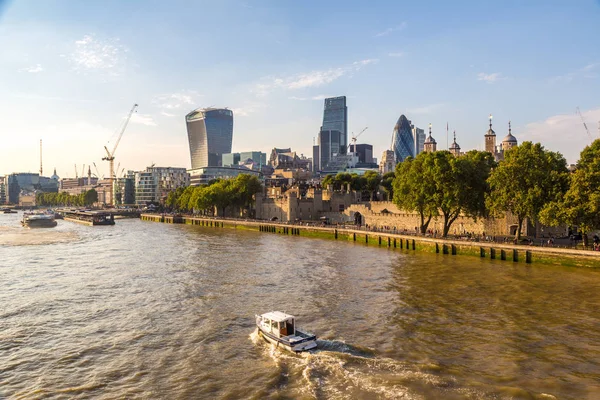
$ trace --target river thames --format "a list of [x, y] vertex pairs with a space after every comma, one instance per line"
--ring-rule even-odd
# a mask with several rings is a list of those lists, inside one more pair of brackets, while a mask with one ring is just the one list
[[[600, 271], [519, 264], [477, 258], [422, 254], [354, 243], [233, 230], [145, 222], [138, 220], [118, 220], [116, 226], [89, 227], [61, 220], [56, 228], [32, 230], [19, 227], [19, 215], [0, 215], [0, 399], [119, 399], [124, 398], [201, 399], [600, 399]], [[253, 315], [277, 309], [296, 315], [300, 326], [319, 335], [319, 350], [298, 355], [285, 353], [256, 338]]]

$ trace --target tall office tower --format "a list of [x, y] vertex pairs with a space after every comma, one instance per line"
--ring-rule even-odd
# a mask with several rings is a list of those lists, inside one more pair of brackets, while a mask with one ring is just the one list
[[373, 163], [373, 146], [369, 144], [359, 144], [351, 146], [352, 150], [357, 154], [359, 164], [360, 163]]
[[190, 148], [191, 164], [191, 169], [220, 165], [222, 154], [231, 153], [232, 146], [233, 126], [233, 115], [232, 111], [228, 109], [208, 108], [194, 110], [186, 115], [186, 123]]
[[395, 158], [396, 162], [403, 162], [408, 156], [415, 157], [415, 148], [416, 148], [412, 130], [411, 123], [404, 115], [401, 115], [396, 124], [393, 131], [392, 148], [395, 154]]
[[341, 137], [339, 141], [339, 148], [332, 149], [331, 154], [345, 154], [348, 146], [347, 123], [348, 118], [347, 114], [346, 97], [341, 95], [340, 97], [326, 98], [324, 102], [324, 108], [323, 123], [320, 131], [337, 131], [341, 133]]
[[424, 151], [424, 144], [426, 137], [424, 129], [421, 129], [413, 126], [412, 128], [413, 138], [415, 145], [415, 152], [414, 154], [415, 156]]
[[319, 152], [320, 150], [319, 145], [313, 145], [313, 154], [312, 171], [315, 172], [319, 171], [320, 167], [320, 161]]
[[341, 144], [343, 137], [343, 133], [337, 130], [322, 130], [319, 134], [319, 140], [318, 144], [319, 150], [319, 171], [325, 168], [334, 155], [339, 154], [345, 154], [340, 152]]

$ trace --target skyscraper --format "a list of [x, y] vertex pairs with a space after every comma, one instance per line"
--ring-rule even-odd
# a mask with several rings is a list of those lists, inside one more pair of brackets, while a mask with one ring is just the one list
[[186, 115], [186, 123], [190, 148], [191, 164], [192, 169], [220, 165], [222, 154], [231, 153], [232, 146], [233, 126], [233, 112], [227, 109], [207, 108], [195, 110]]
[[393, 131], [392, 148], [395, 154], [396, 162], [403, 162], [408, 156], [415, 157], [416, 147], [413, 135], [411, 123], [404, 115], [401, 115], [396, 124]]
[[341, 97], [326, 98], [324, 102], [324, 108], [323, 123], [320, 131], [337, 131], [341, 133], [341, 135], [338, 146], [340, 148], [331, 149], [331, 154], [346, 154], [348, 144], [347, 133], [347, 115], [346, 96], [339, 96]]
[[415, 145], [415, 152], [414, 154], [415, 156], [424, 151], [424, 144], [426, 137], [424, 129], [421, 129], [413, 126], [412, 129], [413, 134], [413, 138]]
[[335, 154], [346, 154], [341, 152], [340, 148], [342, 147], [341, 143], [343, 139], [343, 133], [337, 130], [322, 130], [319, 134], [318, 144], [319, 148], [319, 169], [324, 169]]

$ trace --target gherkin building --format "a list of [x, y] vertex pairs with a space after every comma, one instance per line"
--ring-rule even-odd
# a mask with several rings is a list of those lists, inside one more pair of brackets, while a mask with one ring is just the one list
[[392, 142], [392, 148], [395, 154], [396, 162], [403, 162], [408, 156], [415, 157], [415, 144], [410, 121], [403, 115], [401, 115], [394, 128]]

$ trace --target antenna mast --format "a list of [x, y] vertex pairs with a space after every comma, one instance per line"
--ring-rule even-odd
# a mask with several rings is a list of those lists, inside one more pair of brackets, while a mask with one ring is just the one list
[[41, 177], [43, 173], [42, 156], [42, 139], [40, 139], [40, 168], [39, 173]]

